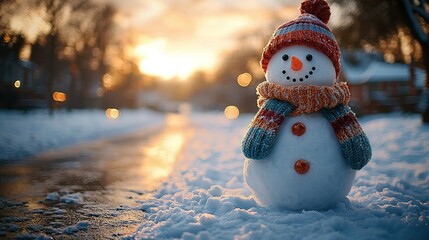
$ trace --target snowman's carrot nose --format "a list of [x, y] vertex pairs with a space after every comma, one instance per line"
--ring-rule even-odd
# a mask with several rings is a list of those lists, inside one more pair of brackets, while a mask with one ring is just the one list
[[294, 71], [298, 71], [301, 70], [302, 66], [302, 62], [299, 60], [300, 59], [294, 56], [292, 56], [292, 64], [291, 66]]

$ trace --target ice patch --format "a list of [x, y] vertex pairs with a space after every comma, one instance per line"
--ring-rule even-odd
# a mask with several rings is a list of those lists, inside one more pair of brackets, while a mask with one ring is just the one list
[[36, 234], [38, 235], [30, 234], [22, 234], [24, 235], [20, 235], [15, 238], [15, 239], [26, 240], [52, 240], [52, 237], [49, 237], [45, 235]]
[[72, 193], [68, 191], [60, 191], [60, 193], [56, 192], [54, 192], [48, 193], [44, 200], [47, 202], [59, 202], [67, 204], [81, 204], [83, 201], [83, 195], [80, 193]]
[[48, 210], [43, 212], [44, 215], [58, 215], [56, 216], [60, 215], [60, 216], [65, 214], [67, 212], [66, 210], [55, 207], [52, 208]]
[[82, 222], [79, 222], [75, 225], [66, 227], [63, 231], [63, 233], [71, 235], [79, 231], [84, 231], [88, 230], [89, 224], [89, 223], [85, 221], [80, 221]]
[[50, 193], [46, 196], [45, 201], [58, 201], [60, 200], [60, 196], [58, 192], [54, 192]]
[[5, 223], [0, 226], [0, 231], [12, 232], [16, 232], [20, 230], [21, 229], [18, 225], [11, 223]]
[[72, 194], [67, 194], [63, 196], [60, 197], [60, 202], [68, 204], [79, 204], [83, 202], [83, 195], [80, 193], [70, 193]]

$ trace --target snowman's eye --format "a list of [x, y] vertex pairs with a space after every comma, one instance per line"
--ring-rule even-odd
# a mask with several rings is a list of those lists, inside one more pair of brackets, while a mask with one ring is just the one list
[[286, 61], [290, 58], [289, 57], [287, 54], [284, 54], [282, 57], [283, 60]]
[[309, 61], [312, 61], [313, 57], [311, 54], [307, 54], [306, 58], [308, 62]]

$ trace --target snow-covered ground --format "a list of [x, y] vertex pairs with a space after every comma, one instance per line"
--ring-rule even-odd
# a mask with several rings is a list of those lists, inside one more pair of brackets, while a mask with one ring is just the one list
[[[263, 208], [257, 205], [243, 183], [242, 170], [244, 158], [240, 150], [240, 142], [252, 116], [244, 115], [235, 120], [228, 120], [219, 113], [191, 113], [188, 118], [194, 133], [183, 146], [171, 175], [163, 182], [162, 186], [145, 200], [139, 203], [139, 208], [145, 212], [145, 217], [141, 221], [141, 226], [129, 239], [167, 239], [171, 238], [194, 239], [428, 239], [429, 232], [429, 126], [422, 126], [419, 115], [386, 114], [363, 117], [359, 119], [372, 144], [373, 157], [369, 164], [359, 171], [349, 196], [350, 204], [339, 203], [334, 209], [326, 211], [301, 211], [297, 212]], [[163, 115], [144, 110], [132, 111], [122, 111], [121, 118], [115, 121], [106, 119], [104, 111], [58, 112], [51, 117], [45, 112], [33, 112], [27, 115], [17, 112], [0, 112], [0, 159], [17, 159], [51, 149], [55, 149], [104, 137], [110, 137], [141, 129], [154, 129], [165, 120]], [[65, 229], [71, 233], [87, 228], [88, 222], [80, 222]], [[66, 199], [55, 193], [46, 196], [45, 200], [54, 199]], [[67, 198], [78, 201], [82, 198], [78, 193]]]
[[144, 109], [139, 110], [121, 110], [119, 118], [114, 120], [106, 117], [105, 111], [101, 110], [75, 110], [71, 112], [63, 111], [56, 111], [53, 115], [49, 115], [48, 110], [39, 110], [26, 113], [19, 111], [0, 111], [0, 160], [13, 160], [20, 159], [45, 151], [106, 137], [110, 137], [131, 132], [138, 129], [150, 129], [163, 123], [165, 115]]
[[147, 213], [138, 231], [129, 239], [167, 239], [171, 238], [194, 239], [429, 239], [429, 126], [422, 126], [419, 115], [409, 115], [393, 114], [368, 116], [359, 119], [371, 142], [373, 149], [373, 157], [369, 164], [358, 172], [354, 185], [349, 195], [350, 204], [339, 203], [335, 209], [324, 211], [302, 211], [296, 212], [263, 208], [257, 205], [244, 185], [242, 175], [243, 157], [240, 151], [240, 141], [252, 116], [244, 116], [230, 122], [220, 114], [190, 114], [189, 119], [196, 128], [195, 134], [185, 146], [177, 162], [172, 175], [150, 199], [141, 203], [141, 209]]

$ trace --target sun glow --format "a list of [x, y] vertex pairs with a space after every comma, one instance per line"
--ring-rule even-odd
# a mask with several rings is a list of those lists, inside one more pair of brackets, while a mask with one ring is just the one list
[[187, 51], [187, 48], [179, 48], [181, 47], [173, 48], [168, 46], [166, 39], [156, 39], [143, 44], [138, 45], [134, 50], [134, 55], [139, 59], [139, 68], [142, 73], [159, 76], [165, 80], [168, 80], [176, 76], [183, 80], [190, 76], [196, 69], [206, 68], [211, 65], [212, 59], [195, 52]]

